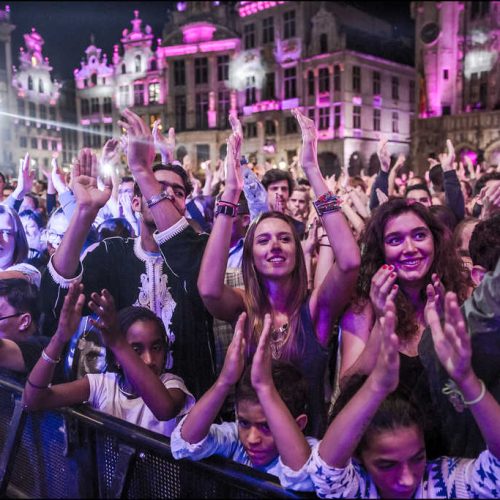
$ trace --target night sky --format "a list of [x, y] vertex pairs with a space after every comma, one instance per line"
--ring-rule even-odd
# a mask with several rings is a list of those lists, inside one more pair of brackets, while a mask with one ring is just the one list
[[[11, 21], [16, 27], [12, 35], [13, 51], [13, 63], [18, 66], [19, 47], [23, 45], [23, 34], [30, 32], [34, 26], [45, 40], [44, 55], [49, 57], [50, 62], [54, 69], [53, 76], [60, 81], [73, 78], [73, 70], [80, 67], [80, 61], [84, 55], [84, 51], [90, 43], [91, 33], [95, 35], [95, 43], [111, 59], [114, 44], [119, 43], [123, 29], [131, 27], [130, 21], [133, 17], [133, 10], [139, 9], [143, 25], [150, 24], [156, 38], [161, 37], [168, 10], [175, 9], [176, 2], [156, 1], [129, 1], [123, 2], [101, 1], [89, 2], [73, 1], [69, 2], [57, 1], [15, 1], [6, 3], [11, 6]], [[410, 2], [349, 2], [373, 15], [378, 14], [383, 10], [385, 19], [393, 24], [396, 33], [409, 37], [413, 37], [413, 22], [410, 17]], [[2, 2], [0, 6], [5, 7], [6, 2]]]

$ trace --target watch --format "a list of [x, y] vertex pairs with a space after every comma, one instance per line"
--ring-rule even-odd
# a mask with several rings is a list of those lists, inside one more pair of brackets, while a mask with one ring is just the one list
[[222, 203], [218, 203], [216, 206], [214, 217], [216, 217], [220, 214], [227, 215], [231, 217], [236, 217], [238, 211], [237, 206], [233, 206], [228, 204]]
[[146, 200], [146, 203], [149, 209], [161, 201], [165, 199], [172, 201], [170, 202], [174, 202], [174, 196], [170, 194], [166, 191], [164, 190], [158, 194], [151, 197], [150, 199]]

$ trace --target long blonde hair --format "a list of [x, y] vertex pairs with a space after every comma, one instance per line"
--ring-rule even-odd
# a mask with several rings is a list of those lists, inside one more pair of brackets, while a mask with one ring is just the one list
[[304, 347], [300, 310], [307, 296], [307, 273], [302, 249], [298, 235], [293, 225], [292, 219], [288, 216], [279, 212], [272, 211], [263, 213], [250, 225], [245, 238], [243, 250], [242, 271], [245, 289], [245, 305], [248, 317], [247, 323], [248, 355], [252, 355], [257, 345], [263, 326], [264, 315], [267, 313], [274, 314], [262, 279], [255, 267], [253, 252], [253, 244], [257, 227], [264, 220], [272, 218], [283, 220], [289, 225], [295, 244], [295, 266], [291, 275], [292, 284], [289, 295], [286, 300], [288, 317], [288, 337], [283, 347], [282, 359], [289, 360], [297, 360], [302, 352]]

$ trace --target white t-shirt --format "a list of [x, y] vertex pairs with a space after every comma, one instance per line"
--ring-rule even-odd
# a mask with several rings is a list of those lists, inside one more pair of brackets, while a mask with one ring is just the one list
[[175, 418], [167, 421], [159, 421], [154, 415], [141, 397], [129, 399], [120, 391], [117, 381], [118, 373], [106, 372], [98, 374], [86, 374], [90, 387], [88, 403], [95, 409], [114, 416], [152, 431], [169, 437], [177, 424], [189, 411], [195, 403], [195, 398], [188, 390], [181, 378], [170, 373], [161, 374], [160, 378], [167, 389], [178, 389], [186, 393], [186, 400], [183, 408]]

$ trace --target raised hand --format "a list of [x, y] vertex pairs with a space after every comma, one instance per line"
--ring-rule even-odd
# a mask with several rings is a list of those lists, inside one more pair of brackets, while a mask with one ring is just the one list
[[271, 330], [272, 323], [270, 314], [266, 314], [264, 317], [263, 329], [260, 336], [258, 345], [252, 361], [251, 374], [251, 382], [253, 387], [257, 392], [260, 389], [272, 387], [274, 383], [272, 377], [272, 355], [270, 346]]
[[229, 137], [227, 143], [227, 150], [225, 170], [226, 170], [226, 188], [229, 192], [238, 193], [238, 198], [243, 188], [243, 175], [240, 161], [240, 157], [242, 141], [242, 136], [239, 131], [241, 127], [237, 118], [230, 114], [230, 120], [233, 128], [233, 132]]
[[240, 121], [235, 113], [230, 113], [229, 116], [229, 120], [232, 130], [233, 134], [238, 135], [242, 141], [243, 138], [243, 132], [242, 125]]
[[484, 220], [488, 218], [495, 212], [500, 209], [500, 181], [496, 180], [492, 180], [481, 191], [479, 197], [480, 202], [483, 204], [483, 209], [480, 218]]
[[453, 170], [453, 164], [455, 160], [455, 151], [452, 143], [449, 139], [446, 141], [447, 149], [446, 153], [439, 154], [439, 160], [441, 164], [443, 171], [449, 171]]
[[88, 304], [90, 310], [99, 316], [97, 320], [90, 318], [91, 324], [97, 328], [101, 332], [103, 340], [106, 346], [110, 348], [114, 346], [118, 343], [124, 341], [124, 337], [119, 327], [118, 317], [113, 297], [108, 290], [103, 289], [100, 294], [94, 292], [91, 296], [91, 299]]
[[147, 125], [138, 115], [125, 108], [122, 115], [127, 119], [127, 123], [121, 120], [117, 123], [126, 130], [128, 137], [127, 158], [129, 167], [132, 173], [136, 178], [142, 174], [151, 172], [151, 168], [154, 160], [155, 152], [153, 137]]
[[89, 209], [97, 211], [104, 206], [111, 196], [111, 184], [109, 178], [105, 178], [104, 187], [102, 191], [98, 189], [97, 183], [98, 171], [96, 155], [89, 148], [84, 148], [79, 153], [78, 157], [73, 166], [72, 181], [72, 189], [76, 198], [77, 202], [81, 208]]
[[389, 139], [381, 138], [377, 145], [377, 155], [380, 162], [380, 166], [381, 170], [387, 173], [390, 169], [390, 164], [391, 160], [389, 151], [387, 145]]
[[384, 264], [374, 275], [371, 281], [370, 294], [370, 298], [376, 317], [381, 318], [384, 314], [386, 308], [387, 302], [394, 301], [398, 291], [398, 285], [395, 284], [397, 277], [394, 266], [390, 265]]
[[224, 384], [230, 386], [235, 385], [240, 379], [244, 369], [244, 360], [245, 346], [246, 342], [244, 337], [245, 325], [247, 317], [247, 313], [242, 313], [239, 317], [235, 327], [234, 335], [226, 354], [223, 367], [219, 376], [219, 380]]
[[120, 148], [120, 141], [117, 139], [109, 139], [105, 144], [102, 151], [101, 162], [101, 166], [108, 165], [113, 166], [119, 162]]
[[399, 382], [399, 340], [395, 332], [396, 324], [396, 309], [393, 300], [387, 300], [384, 309], [384, 315], [381, 319], [381, 327], [382, 325], [380, 348], [375, 367], [370, 376], [377, 390], [388, 394], [395, 390]]
[[472, 352], [470, 339], [457, 299], [456, 294], [452, 292], [447, 292], [445, 299], [445, 319], [444, 328], [441, 327], [437, 311], [433, 310], [429, 326], [430, 326], [436, 353], [442, 365], [453, 380], [459, 383], [465, 380], [472, 374], [471, 359]]
[[152, 133], [154, 141], [155, 146], [160, 153], [162, 158], [162, 163], [173, 163], [175, 156], [175, 149], [176, 139], [174, 127], [170, 127], [168, 131], [168, 135], [164, 136], [161, 132], [160, 128], [161, 120], [156, 120], [153, 125], [153, 129]]
[[61, 168], [59, 167], [58, 162], [55, 156], [51, 161], [52, 168], [51, 175], [52, 182], [57, 193], [60, 194], [68, 190], [69, 189], [67, 185], [65, 175]]
[[300, 156], [300, 160], [301, 166], [306, 174], [307, 174], [308, 169], [318, 167], [317, 150], [318, 133], [314, 121], [307, 117], [298, 109], [294, 108], [291, 112], [297, 120], [301, 130], [302, 136], [302, 146]]
[[19, 199], [32, 190], [33, 183], [35, 176], [35, 171], [31, 170], [30, 166], [31, 162], [29, 153], [26, 153], [22, 164], [19, 168], [18, 182], [15, 191], [15, 197]]
[[82, 316], [82, 311], [85, 300], [85, 296], [83, 293], [83, 284], [76, 282], [70, 284], [69, 289], [64, 301], [59, 318], [58, 326], [55, 335], [64, 343], [68, 342], [76, 331]]
[[278, 193], [276, 193], [276, 195], [274, 205], [274, 210], [281, 213], [285, 213], [285, 203]]
[[389, 200], [388, 196], [379, 188], [376, 188], [376, 193], [379, 204], [380, 205], [381, 205]]
[[429, 163], [429, 169], [433, 168], [434, 166], [439, 165], [439, 161], [433, 158], [429, 157], [427, 160]]

